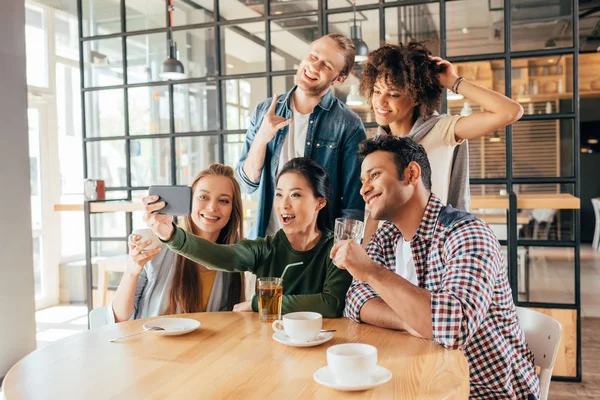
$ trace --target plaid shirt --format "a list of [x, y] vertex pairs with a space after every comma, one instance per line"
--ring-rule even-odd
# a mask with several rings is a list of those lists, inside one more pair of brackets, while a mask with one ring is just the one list
[[[470, 368], [470, 397], [490, 399], [527, 399], [529, 393], [539, 397], [539, 381], [535, 371], [532, 354], [527, 346], [523, 332], [519, 326], [500, 246], [491, 229], [484, 223], [470, 214], [445, 206], [433, 193], [411, 245], [419, 286], [431, 291], [431, 306], [433, 341], [447, 348], [460, 349], [467, 358]], [[395, 250], [402, 233], [391, 223], [386, 221], [374, 235], [366, 251], [372, 259], [383, 267], [395, 272]], [[356, 322], [360, 321], [360, 310], [366, 301], [379, 295], [367, 284], [354, 279], [347, 294], [345, 315]]]

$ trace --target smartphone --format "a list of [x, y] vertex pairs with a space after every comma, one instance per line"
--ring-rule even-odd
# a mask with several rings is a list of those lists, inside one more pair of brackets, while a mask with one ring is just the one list
[[149, 191], [149, 195], [159, 196], [158, 202], [163, 201], [167, 204], [163, 209], [155, 211], [153, 212], [157, 213], [178, 216], [191, 215], [192, 199], [192, 188], [187, 186], [150, 186]]

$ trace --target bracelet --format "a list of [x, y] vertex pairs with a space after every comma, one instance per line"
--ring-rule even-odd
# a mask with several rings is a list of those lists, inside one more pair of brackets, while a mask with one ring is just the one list
[[459, 77], [454, 83], [452, 86], [451, 91], [456, 94], [457, 94], [457, 91], [460, 84], [464, 79], [463, 77]]

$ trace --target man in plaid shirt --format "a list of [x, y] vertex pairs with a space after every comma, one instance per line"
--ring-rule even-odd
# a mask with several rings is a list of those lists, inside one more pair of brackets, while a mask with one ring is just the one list
[[355, 241], [341, 241], [332, 248], [331, 256], [339, 267], [347, 270], [355, 277], [347, 294], [345, 315], [353, 320], [387, 328], [405, 330], [414, 335], [431, 340], [447, 348], [461, 350], [470, 364], [470, 398], [501, 399], [537, 399], [539, 395], [539, 381], [535, 371], [532, 354], [528, 348], [517, 317], [499, 243], [488, 225], [469, 214], [444, 205], [431, 191], [431, 169], [423, 147], [407, 138], [385, 136], [361, 142], [359, 153], [362, 159], [361, 192], [373, 219], [386, 221], [373, 236], [366, 251]]

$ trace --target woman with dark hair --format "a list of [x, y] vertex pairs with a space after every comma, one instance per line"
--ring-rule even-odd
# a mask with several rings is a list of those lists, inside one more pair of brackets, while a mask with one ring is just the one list
[[[171, 216], [151, 213], [164, 208], [164, 202], [148, 204], [159, 199], [152, 197], [144, 199], [147, 224], [172, 251], [212, 269], [231, 272], [250, 271], [259, 277], [280, 277], [287, 265], [299, 263], [286, 271], [283, 289], [282, 314], [297, 311], [310, 311], [317, 312], [328, 318], [341, 317], [345, 303], [345, 295], [351, 282], [351, 276], [345, 271], [336, 268], [329, 256], [334, 240], [331, 231], [330, 204], [330, 182], [326, 171], [316, 162], [307, 158], [295, 158], [285, 164], [277, 177], [275, 196], [273, 205], [282, 228], [274, 234], [261, 239], [245, 240], [230, 245], [216, 244], [174, 226]], [[258, 311], [257, 299], [255, 295], [252, 300], [236, 306], [235, 311]]]
[[[166, 248], [143, 251], [150, 243], [139, 243], [135, 245], [130, 243], [128, 265], [113, 299], [108, 308], [108, 322], [114, 322], [172, 314], [211, 311], [231, 311], [235, 305], [244, 301], [243, 290], [243, 275], [212, 271], [204, 266], [177, 254]], [[193, 191], [192, 214], [183, 218], [181, 228], [214, 243], [227, 244], [235, 243], [243, 237], [243, 212], [240, 189], [232, 168], [221, 164], [214, 164], [196, 175], [190, 185]], [[135, 237], [134, 242], [139, 241], [139, 237]]]
[[[468, 167], [468, 150], [466, 141], [488, 135], [516, 121], [522, 116], [523, 110], [519, 103], [501, 94], [460, 77], [451, 63], [438, 57], [434, 57], [422, 42], [412, 42], [407, 45], [385, 45], [370, 53], [367, 60], [363, 65], [360, 86], [361, 91], [368, 99], [379, 127], [377, 135], [407, 136], [424, 146], [432, 168], [432, 190], [443, 202], [456, 208], [468, 211], [470, 201]], [[445, 88], [481, 106], [481, 110], [466, 116], [441, 115], [437, 113]], [[377, 221], [368, 220], [365, 229], [365, 247], [377, 227]]]

